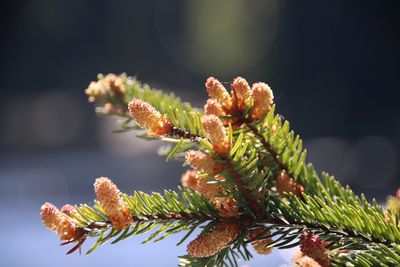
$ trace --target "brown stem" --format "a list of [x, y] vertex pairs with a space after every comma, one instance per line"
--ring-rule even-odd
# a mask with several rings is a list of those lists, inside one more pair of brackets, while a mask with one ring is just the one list
[[[243, 113], [239, 111], [238, 115], [239, 119], [238, 121], [239, 123], [243, 123], [257, 136], [264, 147], [268, 152], [271, 156], [274, 161], [278, 166], [281, 170], [285, 170], [293, 179], [293, 176], [289, 171], [287, 167], [283, 164], [276, 152], [270, 144], [266, 141], [264, 137], [258, 130], [255, 126], [251, 124], [251, 120], [245, 118]], [[236, 99], [237, 99], [236, 92], [232, 90]], [[238, 106], [237, 105], [237, 110], [239, 110]]]
[[[214, 220], [215, 218], [211, 216], [186, 213], [181, 213], [177, 214], [156, 214], [152, 215], [140, 216], [140, 217], [132, 215], [132, 218], [134, 223], [143, 222], [147, 222], [154, 221], [152, 222], [175, 221], [177, 220], [182, 221], [187, 221], [192, 220], [205, 221]], [[101, 229], [111, 227], [111, 221], [106, 220], [108, 221], [102, 222], [96, 222], [88, 224], [84, 229], [87, 229], [86, 232], [90, 232], [92, 230]]]
[[168, 134], [168, 136], [177, 136], [181, 138], [193, 140], [191, 141], [197, 141], [201, 139], [204, 139], [204, 137], [197, 135], [194, 134], [188, 131], [186, 131], [182, 129], [175, 127], [173, 127], [171, 133]]
[[341, 229], [330, 228], [324, 225], [304, 222], [300, 223], [291, 223], [287, 224], [279, 219], [269, 219], [262, 221], [256, 223], [268, 224], [272, 224], [281, 227], [293, 227], [291, 228], [300, 227], [304, 227], [308, 230], [318, 231], [322, 231], [341, 236], [347, 238], [356, 238], [361, 240], [367, 243], [371, 243], [382, 244], [388, 247], [392, 247], [392, 243], [388, 242], [384, 242], [374, 237], [369, 238], [351, 229]]
[[180, 213], [178, 214], [167, 214], [169, 215], [164, 214], [148, 215], [143, 217], [139, 217], [133, 216], [133, 221], [137, 222], [152, 221], [165, 221], [178, 220], [182, 221], [193, 220], [204, 220], [204, 221], [216, 219], [214, 217], [206, 215], [201, 215], [186, 213]]
[[262, 134], [258, 131], [257, 127], [253, 126], [249, 120], [243, 120], [245, 124], [258, 138], [261, 143], [271, 156], [274, 161], [279, 168], [279, 169], [283, 170], [287, 173], [292, 177], [294, 178], [292, 174], [289, 171], [286, 165], [280, 160], [279, 156], [271, 145], [267, 142]]
[[[256, 224], [269, 224], [284, 228], [307, 228], [303, 230], [322, 231], [341, 236], [344, 238], [356, 238], [363, 241], [363, 242], [370, 243], [382, 244], [390, 248], [393, 246], [390, 243], [382, 241], [373, 237], [369, 238], [350, 229], [341, 229], [341, 230], [314, 223], [309, 223], [305, 222], [299, 223], [287, 223], [278, 218], [266, 218], [261, 216], [256, 219], [248, 216], [242, 216], [232, 219], [226, 219], [226, 221], [235, 222], [239, 223], [244, 227]], [[187, 220], [210, 221], [217, 220], [214, 217], [205, 215], [199, 216], [200, 215], [181, 213], [183, 214], [163, 215], [155, 215], [139, 217], [133, 216], [133, 223], [142, 222], [147, 222], [151, 221], [155, 222], [170, 221], [176, 220], [183, 221]], [[111, 222], [108, 221], [104, 222], [93, 222], [83, 229], [81, 239], [70, 241], [72, 242], [66, 242], [65, 244], [77, 241], [79, 242], [79, 246], [75, 246], [74, 250], [80, 247], [86, 238], [89, 233], [112, 227]], [[259, 209], [258, 205], [257, 208], [252, 208]]]
[[233, 176], [238, 187], [241, 192], [250, 206], [252, 210], [256, 217], [257, 218], [261, 218], [262, 216], [262, 212], [256, 200], [251, 194], [247, 187], [244, 184], [240, 176], [235, 170], [233, 165], [230, 159], [229, 158], [225, 158], [226, 162], [226, 168], [232, 176]]

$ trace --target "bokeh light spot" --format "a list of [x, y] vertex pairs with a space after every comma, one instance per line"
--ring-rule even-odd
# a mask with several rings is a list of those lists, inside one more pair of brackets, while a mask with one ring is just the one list
[[369, 189], [378, 188], [382, 188], [389, 185], [390, 182], [396, 177], [398, 165], [397, 164], [397, 156], [396, 151], [390, 141], [382, 137], [376, 136], [372, 136], [361, 139], [357, 143], [357, 151], [359, 163], [359, 169], [357, 175], [357, 181], [361, 187]]
[[30, 111], [28, 114], [30, 115], [31, 131], [31, 135], [34, 144], [41, 146], [57, 146], [72, 142], [77, 138], [82, 128], [81, 107], [73, 97], [68, 94], [59, 92], [61, 93], [49, 93], [41, 96], [29, 107]]
[[182, 9], [178, 12], [167, 2], [158, 0], [156, 11], [156, 23], [160, 39], [172, 57], [185, 66], [197, 72], [216, 75], [233, 75], [254, 65], [267, 53], [276, 36], [279, 12], [277, 2], [273, 0], [263, 1], [250, 0], [246, 1], [238, 0], [223, 0], [219, 1], [207, 0], [199, 1], [189, 0], [184, 2]]
[[318, 138], [310, 140], [307, 145], [309, 162], [312, 162], [317, 171], [319, 172], [323, 171], [335, 176], [339, 181], [348, 183], [355, 175], [358, 167], [357, 156], [353, 147], [348, 143], [338, 138], [330, 137], [325, 137], [323, 138]]

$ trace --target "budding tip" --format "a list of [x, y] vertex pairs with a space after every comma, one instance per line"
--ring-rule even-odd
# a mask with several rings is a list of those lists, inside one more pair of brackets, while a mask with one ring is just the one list
[[205, 105], [204, 106], [204, 114], [208, 115], [225, 116], [226, 114], [222, 106], [219, 102], [214, 99], [208, 99]]
[[95, 191], [98, 191], [101, 187], [106, 186], [106, 185], [110, 187], [114, 186], [116, 187], [114, 183], [113, 184], [112, 180], [107, 177], [99, 177], [97, 178], [96, 178], [94, 183]]
[[217, 224], [215, 228], [208, 233], [202, 234], [188, 244], [187, 249], [188, 254], [194, 257], [200, 258], [205, 257], [213, 256], [220, 251], [230, 245], [230, 244], [237, 236], [240, 232], [240, 227], [235, 223], [226, 222], [222, 222]]
[[313, 259], [317, 262], [322, 266], [325, 267], [329, 266], [330, 258], [329, 260], [329, 255], [324, 243], [320, 240], [319, 236], [314, 233], [310, 232], [303, 232], [300, 237], [300, 251], [301, 251], [303, 255], [307, 256]]
[[207, 78], [205, 85], [206, 88], [211, 88], [216, 84], [220, 83], [217, 79], [211, 76]]
[[235, 78], [232, 83], [232, 86], [239, 86], [246, 87], [250, 85], [248, 83], [247, 80], [240, 76], [239, 76]]
[[205, 129], [210, 139], [212, 145], [215, 152], [221, 155], [225, 155], [229, 153], [230, 147], [230, 141], [226, 133], [226, 130], [221, 120], [218, 116], [212, 114], [210, 115], [204, 115], [202, 118], [202, 122]]
[[[123, 79], [119, 76], [111, 73], [104, 76], [99, 76], [97, 81], [92, 81], [89, 85], [85, 91], [85, 93], [88, 97], [89, 102], [95, 102], [98, 104], [103, 105], [108, 102], [119, 103], [123, 100], [123, 96], [125, 92], [125, 85]], [[125, 107], [124, 103], [121, 107]]]
[[209, 77], [206, 82], [205, 85], [208, 94], [210, 98], [215, 99], [222, 107], [225, 112], [230, 113], [230, 112], [232, 108], [232, 99], [230, 95], [220, 81], [213, 77]]
[[246, 108], [250, 105], [251, 97], [251, 92], [250, 87], [247, 81], [243, 78], [239, 76], [239, 77], [235, 78], [233, 82], [231, 84], [231, 88], [234, 93], [234, 99], [239, 111], [244, 112]]
[[140, 111], [148, 109], [146, 106], [147, 103], [139, 99], [135, 98], [130, 102], [128, 104], [128, 109], [131, 115], [134, 119], [136, 119], [137, 113]]
[[269, 85], [263, 82], [257, 82], [259, 83], [254, 83], [252, 87], [252, 91], [257, 93], [261, 93], [263, 94], [262, 96], [268, 99], [271, 104], [272, 104], [272, 100], [274, 99], [274, 95], [272, 90]]
[[124, 229], [129, 226], [132, 221], [132, 217], [129, 211], [127, 204], [123, 200], [121, 196], [118, 188], [109, 178], [105, 177], [100, 177], [95, 180], [94, 186], [96, 195], [101, 207], [102, 207], [113, 225], [113, 228], [120, 230]]
[[140, 126], [147, 129], [148, 134], [159, 137], [171, 133], [172, 129], [171, 123], [167, 120], [165, 116], [163, 115], [151, 105], [148, 103], [136, 98], [134, 98], [128, 105], [128, 109], [132, 117], [136, 122]]
[[41, 212], [40, 212], [43, 224], [45, 225], [47, 229], [59, 235], [61, 240], [66, 241], [79, 239], [80, 235], [73, 220], [65, 214], [59, 210], [58, 210], [56, 206], [46, 201], [41, 207]]
[[49, 202], [46, 202], [41, 206], [40, 211], [42, 215], [47, 214], [45, 215], [51, 214], [55, 214], [57, 211], [58, 210], [56, 206], [53, 204]]

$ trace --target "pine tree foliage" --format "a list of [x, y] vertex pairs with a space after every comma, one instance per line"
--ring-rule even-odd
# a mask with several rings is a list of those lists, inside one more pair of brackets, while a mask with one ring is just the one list
[[172, 234], [187, 230], [192, 232], [199, 226], [205, 222], [217, 219], [218, 215], [208, 201], [203, 198], [199, 193], [179, 188], [178, 192], [170, 190], [166, 190], [163, 195], [156, 193], [148, 194], [141, 192], [136, 192], [131, 196], [126, 194], [122, 194], [123, 199], [127, 204], [132, 215], [135, 219], [135, 223], [124, 230], [117, 230], [113, 229], [110, 221], [108, 220], [107, 215], [96, 200], [94, 208], [84, 204], [76, 207], [77, 212], [73, 214], [73, 218], [78, 222], [78, 226], [84, 231], [84, 236], [97, 237], [97, 242], [86, 252], [89, 254], [100, 245], [111, 240], [113, 244], [125, 239], [131, 236], [145, 233], [157, 228], [144, 242], [155, 241], [159, 241]]
[[[165, 93], [160, 90], [151, 89], [148, 84], [143, 84], [133, 77], [128, 77], [124, 74], [119, 76], [124, 85], [124, 94], [114, 106], [121, 106], [122, 112], [116, 112], [100, 106], [96, 110], [99, 115], [117, 115], [122, 117], [126, 117], [126, 119], [122, 120], [121, 127], [122, 128], [116, 131], [122, 131], [132, 129], [139, 129], [131, 125], [132, 119], [127, 110], [128, 104], [133, 98], [138, 98], [151, 105], [163, 114], [165, 114], [170, 122], [177, 128], [184, 131], [187, 131], [195, 135], [205, 136], [205, 132], [201, 126], [201, 110], [194, 108], [188, 103], [183, 101], [173, 93]], [[100, 81], [107, 79], [101, 73], [98, 77]], [[111, 99], [108, 99], [109, 103], [115, 102], [115, 97], [111, 97]]]
[[[232, 93], [228, 93], [214, 77], [207, 80], [206, 86], [214, 102], [209, 103], [217, 114], [205, 114], [172, 94], [153, 89], [124, 74], [118, 76], [109, 74], [92, 83], [86, 91], [90, 101], [98, 104], [97, 112], [102, 115], [117, 115], [122, 119], [120, 131], [135, 130], [137, 136], [150, 139], [160, 139], [166, 143], [158, 152], [168, 160], [186, 161], [183, 165], [191, 165], [195, 170], [182, 181], [183, 185], [190, 188], [179, 188], [175, 191], [167, 190], [163, 194], [135, 192], [131, 195], [114, 192], [107, 205], [116, 208], [114, 217], [104, 211], [104, 203], [96, 201], [93, 207], [83, 204], [75, 206], [75, 211], [61, 215], [57, 209], [42, 211], [42, 217], [45, 224], [57, 229], [52, 223], [69, 219], [76, 228], [71, 229], [76, 237], [62, 244], [76, 243], [68, 253], [78, 250], [87, 238], [96, 238], [96, 242], [86, 253], [90, 253], [108, 240], [113, 244], [133, 236], [148, 233], [144, 243], [151, 241], [157, 242], [175, 233], [186, 232], [179, 244], [192, 240], [195, 229], [202, 229], [196, 240], [200, 247], [195, 249], [208, 256], [196, 257], [188, 250], [188, 255], [180, 257], [179, 266], [239, 266], [239, 260], [248, 260], [253, 257], [248, 246], [261, 243], [267, 255], [271, 248], [286, 249], [302, 245], [300, 235], [307, 233], [315, 234], [315, 245], [321, 253], [317, 256], [304, 249], [301, 253], [314, 259], [321, 266], [400, 266], [400, 229], [399, 224], [400, 196], [389, 198], [389, 210], [383, 208], [374, 200], [370, 204], [363, 195], [357, 196], [348, 186], [344, 187], [332, 176], [326, 173], [318, 174], [306, 158], [307, 152], [303, 147], [300, 137], [291, 130], [289, 122], [275, 112], [276, 107], [272, 103], [273, 94], [265, 83], [254, 83], [252, 92], [244, 79], [238, 77], [232, 84]], [[128, 109], [128, 104], [133, 99], [150, 104], [156, 111], [142, 104], [140, 114], [160, 113], [156, 117], [165, 116], [167, 123], [164, 127], [165, 133], [159, 136], [145, 132], [136, 124]], [[211, 253], [201, 246], [207, 243], [220, 224], [225, 222], [233, 225], [232, 239], [222, 243]], [[114, 221], [121, 218], [132, 220], [130, 225], [123, 229], [115, 229]], [[261, 88], [268, 100], [258, 99], [255, 91]], [[149, 127], [161, 127], [157, 122], [146, 122]], [[329, 261], [322, 261], [320, 255], [329, 255]], [[197, 151], [191, 160], [187, 156], [192, 150]], [[251, 235], [258, 230], [262, 234]], [[115, 205], [119, 201], [122, 205]]]

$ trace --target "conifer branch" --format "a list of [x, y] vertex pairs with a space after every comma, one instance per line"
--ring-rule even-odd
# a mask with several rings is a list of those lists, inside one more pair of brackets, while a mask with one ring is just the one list
[[151, 139], [160, 139], [171, 145], [161, 153], [169, 160], [186, 158], [186, 163], [193, 168], [182, 176], [181, 181], [185, 189], [180, 188], [176, 191], [166, 190], [164, 194], [136, 192], [132, 195], [120, 193], [115, 184], [107, 178], [98, 178], [95, 183], [95, 191], [97, 199], [93, 208], [85, 204], [77, 206], [66, 205], [60, 210], [50, 203], [45, 203], [41, 209], [42, 220], [48, 229], [58, 234], [63, 245], [75, 243], [68, 253], [79, 250], [87, 238], [96, 238], [96, 242], [88, 254], [107, 241], [115, 243], [136, 235], [152, 232], [144, 242], [161, 240], [174, 233], [187, 232], [178, 244], [183, 243], [198, 227], [203, 229], [200, 234], [189, 243], [187, 249], [188, 255], [180, 257], [179, 266], [238, 266], [238, 258], [249, 260], [252, 256], [248, 248], [251, 244], [258, 254], [267, 255], [274, 248], [285, 249], [300, 245], [300, 250], [294, 255], [294, 261], [300, 266], [400, 266], [400, 190], [397, 196], [388, 198], [388, 209], [385, 210], [374, 201], [370, 204], [363, 195], [357, 196], [348, 186], [344, 187], [331, 176], [325, 173], [318, 175], [311, 164], [306, 162], [306, 152], [303, 148], [301, 139], [290, 130], [288, 121], [282, 122], [282, 116], [274, 114], [273, 91], [264, 83], [256, 83], [250, 86], [245, 79], [238, 77], [231, 83], [231, 93], [214, 77], [207, 79], [206, 88], [210, 97], [204, 107], [204, 113], [182, 101], [174, 95], [155, 90], [124, 74], [120, 76], [109, 74], [90, 84], [86, 92], [90, 101], [97, 104], [97, 113], [104, 115], [116, 115], [123, 118], [121, 131], [145, 129], [146, 133], [137, 135]]

